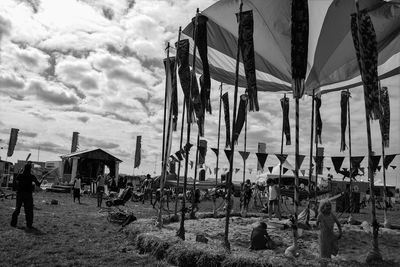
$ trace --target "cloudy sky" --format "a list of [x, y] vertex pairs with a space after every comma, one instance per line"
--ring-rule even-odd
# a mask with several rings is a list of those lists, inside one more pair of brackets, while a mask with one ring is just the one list
[[[8, 140], [11, 128], [19, 128], [20, 132], [14, 155], [9, 159], [14, 162], [25, 157], [30, 151], [33, 160], [59, 160], [59, 155], [69, 153], [73, 131], [80, 132], [79, 149], [99, 147], [109, 152], [122, 160], [120, 171], [127, 174], [132, 174], [136, 137], [142, 135], [142, 162], [140, 168], [135, 170], [135, 174], [160, 173], [164, 89], [165, 83], [162, 60], [165, 56], [166, 42], [176, 42], [179, 26], [185, 27], [195, 13], [196, 8], [205, 9], [216, 0], [24, 0], [1, 0], [0, 13], [0, 120], [1, 158], [6, 158]], [[247, 163], [247, 172], [251, 178], [255, 175], [257, 142], [266, 142], [269, 155], [265, 167], [273, 166], [279, 161], [271, 154], [280, 152], [281, 128], [281, 110], [279, 102], [282, 94], [259, 93], [260, 112], [249, 114], [247, 150], [252, 152]], [[325, 149], [325, 156], [347, 156], [348, 152], [340, 153], [340, 92], [322, 96], [323, 105], [321, 110], [323, 122], [322, 145]], [[352, 142], [353, 155], [361, 156], [367, 153], [363, 95], [361, 88], [354, 88], [352, 92], [351, 106]], [[400, 153], [400, 90], [399, 76], [382, 81], [383, 85], [388, 86], [391, 99], [391, 139], [387, 154]], [[206, 117], [205, 138], [211, 147], [217, 147], [219, 84], [213, 80], [211, 97], [213, 114]], [[301, 154], [309, 154], [311, 100], [305, 96], [300, 102]], [[380, 154], [380, 135], [378, 122], [372, 122], [373, 150]], [[206, 165], [214, 170], [216, 158], [212, 150], [207, 151]], [[394, 185], [399, 177], [399, 168], [388, 170], [389, 179]], [[179, 133], [174, 133], [172, 151], [177, 151], [179, 144]], [[294, 106], [291, 98], [290, 112], [292, 131], [294, 137]], [[244, 168], [240, 156], [235, 154], [235, 168]], [[228, 162], [222, 152], [220, 168], [228, 167]], [[293, 155], [294, 145], [284, 147], [284, 152]], [[232, 86], [223, 86], [223, 92], [229, 90], [232, 104]], [[225, 126], [221, 125], [222, 136], [220, 143], [224, 144]], [[396, 156], [392, 165], [400, 165], [400, 156]], [[243, 150], [242, 135], [236, 150]], [[196, 127], [194, 127], [191, 143], [196, 141]], [[325, 166], [332, 166], [331, 160], [325, 160]], [[307, 156], [302, 167], [310, 164]], [[182, 95], [179, 87], [179, 102], [182, 103]], [[348, 160], [344, 161], [343, 168], [348, 166]], [[368, 160], [364, 160], [361, 165], [366, 166]], [[236, 176], [241, 179], [241, 171]], [[253, 170], [250, 176], [248, 168]]]

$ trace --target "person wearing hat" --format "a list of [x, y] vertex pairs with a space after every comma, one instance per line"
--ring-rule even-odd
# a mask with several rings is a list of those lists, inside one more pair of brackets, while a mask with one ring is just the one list
[[23, 203], [25, 213], [26, 221], [26, 225], [28, 229], [34, 229], [32, 225], [33, 225], [33, 197], [32, 193], [33, 189], [32, 183], [34, 183], [38, 186], [42, 185], [37, 179], [31, 172], [32, 168], [32, 163], [28, 162], [24, 167], [23, 172], [16, 177], [17, 186], [16, 187], [17, 191], [16, 198], [16, 207], [12, 215], [11, 223], [9, 224], [13, 227], [17, 226], [18, 217]]

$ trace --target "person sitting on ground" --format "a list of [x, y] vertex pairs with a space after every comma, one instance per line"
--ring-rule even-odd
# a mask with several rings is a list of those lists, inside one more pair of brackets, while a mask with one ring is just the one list
[[[342, 237], [342, 232], [341, 225], [336, 217], [332, 212], [332, 205], [330, 201], [326, 199], [320, 202], [319, 210], [319, 214], [317, 218], [317, 226], [321, 225], [320, 226], [319, 242], [320, 244], [320, 258], [331, 258], [331, 255], [337, 255], [338, 251], [338, 240]], [[333, 230], [335, 222], [337, 226], [339, 231], [338, 237], [335, 235]]]
[[269, 236], [267, 232], [267, 224], [264, 222], [260, 222], [259, 225], [252, 230], [250, 241], [250, 249], [253, 250], [273, 249], [275, 248], [275, 244], [271, 238]]

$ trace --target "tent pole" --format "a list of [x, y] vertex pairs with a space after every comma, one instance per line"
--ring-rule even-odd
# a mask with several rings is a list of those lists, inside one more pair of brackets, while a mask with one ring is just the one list
[[227, 205], [225, 219], [224, 247], [230, 252], [230, 243], [228, 238], [229, 232], [229, 224], [231, 209], [231, 192], [233, 171], [234, 149], [234, 133], [236, 122], [236, 117], [237, 99], [238, 91], [239, 69], [240, 43], [241, 25], [241, 21], [243, 2], [241, 0], [239, 10], [239, 17], [238, 21], [239, 25], [239, 29], [236, 59], [235, 82], [234, 101], [232, 122], [231, 145], [231, 153], [229, 162], [230, 166], [229, 170], [228, 177], [226, 177], [227, 200]]
[[244, 206], [245, 200], [245, 194], [244, 190], [245, 180], [246, 162], [246, 158], [247, 140], [247, 107], [245, 110], [245, 123], [244, 142], [244, 148], [243, 167], [243, 182], [241, 190], [242, 196], [242, 200], [241, 204], [242, 212], [241, 211], [242, 217], [246, 217], [247, 213], [247, 211], [245, 205]]
[[[177, 183], [175, 195], [175, 201], [174, 216], [177, 216], [178, 198], [178, 192], [180, 179], [181, 161], [182, 160], [179, 160], [177, 176]], [[181, 125], [180, 140], [179, 153], [181, 153], [182, 147], [183, 136], [185, 112], [185, 106], [186, 108], [185, 100], [183, 100], [182, 116], [181, 119], [182, 120]], [[174, 69], [174, 73], [176, 73], [178, 62], [178, 56], [179, 45], [177, 46]], [[177, 43], [179, 44], [181, 36], [181, 27], [179, 27], [178, 35], [178, 39]]]
[[348, 107], [347, 105], [348, 111], [348, 129], [349, 149], [349, 176], [350, 182], [349, 187], [350, 193], [349, 197], [350, 197], [349, 201], [349, 205], [350, 205], [348, 222], [353, 222], [352, 213], [352, 204], [353, 200], [352, 198], [353, 194], [352, 189], [352, 163], [351, 159], [352, 155], [351, 136], [351, 124], [350, 105], [350, 94], [349, 89], [347, 89], [348, 97]]
[[185, 240], [185, 231], [184, 226], [185, 214], [186, 206], [185, 208], [186, 200], [187, 181], [188, 167], [189, 158], [190, 142], [191, 120], [192, 113], [191, 115], [192, 98], [191, 93], [193, 85], [192, 72], [194, 76], [195, 74], [196, 52], [196, 34], [198, 21], [199, 9], [197, 8], [196, 12], [194, 32], [193, 33], [194, 42], [192, 62], [193, 64], [190, 82], [189, 99], [189, 103], [187, 109], [188, 113], [187, 124], [187, 139], [185, 155], [185, 170], [184, 175], [183, 194], [182, 205], [181, 216], [180, 227], [177, 232], [177, 236], [184, 240]]
[[[278, 184], [279, 192], [278, 209], [280, 217], [281, 215], [281, 210], [280, 208], [282, 200], [282, 197], [280, 193], [281, 187], [282, 166], [282, 163], [280, 159], [279, 158], [280, 164], [279, 175]], [[282, 116], [282, 124], [281, 139], [281, 143], [280, 152], [282, 158], [283, 151], [284, 133], [284, 122], [285, 118], [286, 117]], [[284, 95], [284, 104], [286, 101], [286, 92]]]
[[[313, 150], [314, 138], [314, 115], [315, 105], [314, 100], [315, 94], [315, 90], [313, 90], [312, 93], [312, 102], [311, 121], [311, 125], [310, 144], [310, 151], [309, 170], [308, 184], [308, 188], [309, 200], [311, 197], [311, 188], [312, 172], [313, 174], [312, 167]], [[315, 184], [314, 190], [316, 190], [316, 188], [317, 184]]]
[[[381, 139], [382, 153], [383, 181], [383, 188], [384, 208], [384, 227], [387, 228], [391, 228], [391, 225], [387, 216], [387, 200], [386, 181], [386, 175], [385, 160], [384, 162], [385, 156], [385, 147], [382, 129], [382, 126], [381, 129]], [[379, 92], [382, 93], [380, 83], [379, 84]], [[381, 120], [383, 120], [383, 118], [380, 119], [380, 123], [381, 125]], [[380, 99], [381, 99], [381, 95], [380, 94]]]
[[193, 219], [195, 218], [195, 214], [194, 207], [196, 206], [195, 199], [196, 184], [197, 176], [197, 172], [199, 157], [199, 144], [200, 136], [201, 135], [197, 134], [197, 141], [196, 152], [194, 176], [193, 185], [193, 191], [191, 197], [192, 195], [192, 208], [190, 214], [190, 218]]
[[[217, 150], [217, 157], [215, 175], [215, 185], [217, 189], [218, 181], [219, 161], [219, 157], [220, 139], [220, 135], [221, 121], [221, 117], [222, 99], [222, 82], [220, 85], [219, 110], [219, 114], [218, 129]], [[214, 217], [218, 216], [217, 215], [216, 204], [216, 193], [217, 193], [216, 191], [213, 197], [213, 211]]]

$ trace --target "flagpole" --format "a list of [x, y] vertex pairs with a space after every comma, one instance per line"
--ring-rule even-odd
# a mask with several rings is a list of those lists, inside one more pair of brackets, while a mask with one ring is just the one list
[[353, 222], [352, 213], [352, 201], [353, 203], [352, 194], [353, 196], [352, 189], [352, 164], [351, 159], [352, 155], [351, 136], [351, 124], [350, 105], [350, 94], [349, 89], [347, 89], [348, 99], [347, 103], [348, 103], [347, 107], [348, 111], [348, 129], [349, 149], [349, 176], [350, 182], [349, 187], [350, 193], [349, 198], [350, 211], [349, 209], [350, 214], [348, 220], [349, 223]]
[[[165, 111], [164, 116], [164, 120], [163, 147], [163, 153], [162, 158], [163, 156], [162, 167], [162, 171], [160, 179], [160, 198], [158, 214], [158, 226], [160, 229], [163, 225], [162, 215], [163, 201], [163, 197], [164, 183], [166, 179], [166, 168], [168, 156], [167, 153], [168, 153], [168, 149], [166, 149], [170, 146], [169, 139], [170, 141], [171, 117], [172, 110], [170, 106], [168, 112], [169, 114], [168, 119], [168, 123], [166, 121], [166, 113], [167, 91], [168, 91], [166, 86], [165, 90], [164, 111]], [[167, 71], [166, 84], [169, 78], [168, 75], [171, 75], [170, 70], [170, 61], [169, 54], [170, 44], [168, 41], [167, 46], [167, 58], [166, 62], [168, 73]], [[167, 126], [167, 133], [165, 133], [165, 126], [166, 122], [168, 124]], [[167, 138], [165, 139], [165, 134]]]
[[[312, 167], [313, 150], [314, 138], [314, 122], [315, 104], [314, 99], [315, 95], [315, 91], [313, 88], [312, 95], [312, 102], [311, 121], [311, 125], [310, 144], [310, 151], [309, 170], [308, 184], [308, 188], [309, 200], [311, 197], [311, 188], [312, 172], [313, 174]], [[316, 190], [317, 184], [315, 184], [314, 190]]]
[[[391, 226], [389, 220], [387, 216], [387, 201], [386, 182], [386, 175], [385, 160], [384, 162], [385, 156], [385, 145], [383, 133], [383, 129], [384, 128], [380, 127], [381, 133], [381, 137], [382, 155], [383, 175], [383, 184], [384, 188], [383, 188], [384, 208], [384, 227], [387, 228], [391, 228]], [[384, 122], [384, 117], [382, 117], [386, 114], [382, 114], [380, 120], [380, 124], [381, 126]], [[382, 92], [381, 87], [379, 82], [379, 89], [380, 97], [380, 101], [382, 100], [382, 96], [381, 94]], [[381, 103], [380, 102], [381, 109], [382, 107]], [[383, 108], [382, 111], [383, 113]]]
[[[318, 138], [319, 137], [315, 136], [315, 146], [316, 150], [315, 163], [315, 180], [314, 197], [315, 201], [317, 198], [317, 194], [318, 176], [318, 170], [320, 167], [320, 159], [318, 153]], [[315, 128], [315, 134], [317, 134], [317, 123], [314, 124]], [[315, 101], [315, 100], [314, 96], [313, 99], [313, 105]], [[314, 113], [314, 117], [316, 117], [315, 115]], [[315, 109], [314, 112], [316, 112]]]
[[[186, 202], [187, 179], [188, 167], [189, 158], [190, 142], [191, 120], [191, 114], [192, 98], [191, 93], [193, 85], [192, 73], [191, 72], [190, 77], [189, 103], [187, 108], [188, 112], [187, 125], [187, 139], [185, 155], [185, 166], [184, 179], [183, 192], [182, 207], [181, 216], [180, 227], [176, 235], [185, 241], [185, 230], [184, 225], [186, 206], [185, 208]], [[195, 75], [196, 50], [196, 41], [197, 29], [199, 10], [197, 7], [195, 21], [195, 26], [193, 30], [193, 34], [194, 42], [192, 62], [193, 64], [193, 74]]]
[[[221, 117], [222, 99], [222, 86], [223, 84], [221, 82], [220, 87], [219, 108], [219, 113], [218, 130], [217, 149], [217, 154], [216, 169], [215, 174], [216, 174], [215, 178], [215, 182], [216, 188], [218, 184], [218, 180], [219, 162], [219, 157], [220, 139], [220, 135], [221, 121]], [[213, 202], [214, 216], [215, 218], [217, 214], [216, 205], [216, 193], [217, 193], [216, 191], [213, 197]]]
[[[179, 160], [177, 178], [177, 183], [175, 195], [176, 199], [175, 198], [175, 203], [174, 216], [177, 216], [178, 201], [178, 197], [179, 193], [178, 192], [180, 179], [181, 161], [182, 160]], [[180, 143], [179, 148], [179, 152], [180, 154], [182, 149], [183, 135], [184, 126], [185, 110], [186, 105], [185, 102], [186, 102], [184, 98], [183, 103], [182, 113], [181, 122]], [[181, 27], [179, 27], [178, 36], [178, 42], [177, 40], [178, 45], [176, 49], [176, 53], [174, 69], [174, 73], [175, 75], [176, 71], [178, 63], [178, 56], [179, 44], [181, 36]]]
[[227, 204], [225, 220], [225, 224], [224, 243], [226, 249], [230, 252], [230, 243], [228, 238], [229, 232], [229, 224], [231, 208], [231, 190], [233, 171], [234, 149], [234, 136], [236, 116], [237, 100], [238, 91], [239, 69], [239, 64], [240, 46], [241, 24], [242, 10], [243, 4], [242, 0], [240, 2], [238, 23], [239, 23], [237, 51], [236, 58], [235, 84], [234, 98], [233, 115], [231, 139], [231, 153], [229, 163], [230, 161], [230, 166], [229, 170], [228, 177], [226, 177], [227, 199]]
[[[367, 89], [366, 91], [365, 85], [363, 89], [364, 93], [365, 116], [366, 122], [367, 139], [368, 153], [368, 177], [370, 181], [370, 188], [371, 210], [371, 215], [373, 231], [372, 250], [368, 253], [366, 261], [369, 262], [378, 261], [382, 261], [382, 256], [379, 250], [378, 237], [379, 224], [376, 219], [375, 197], [374, 194], [374, 174], [372, 168], [373, 164], [372, 159], [373, 152], [372, 151], [372, 145], [371, 136], [370, 121], [368, 112], [369, 108], [367, 104], [368, 94]], [[358, 38], [362, 43], [362, 39], [359, 27], [360, 27], [359, 14], [359, 4], [358, 0], [355, 0], [356, 14], [358, 28], [357, 32]], [[364, 54], [362, 45], [358, 45], [362, 56]], [[365, 65], [362, 57], [360, 57], [361, 65]]]
[[243, 178], [243, 185], [245, 182], [245, 178], [246, 162], [246, 157], [247, 141], [247, 107], [245, 110], [245, 123], [244, 140], [244, 150], [245, 156], [243, 160], [244, 161]]
[[195, 194], [196, 188], [197, 172], [199, 156], [199, 144], [200, 136], [198, 132], [197, 137], [197, 143], [196, 150], [195, 165], [194, 176], [193, 185], [192, 202], [192, 208], [190, 214], [190, 218], [193, 219], [195, 218], [195, 213], [194, 208], [196, 203], [195, 202]]

